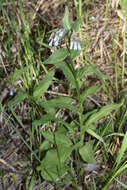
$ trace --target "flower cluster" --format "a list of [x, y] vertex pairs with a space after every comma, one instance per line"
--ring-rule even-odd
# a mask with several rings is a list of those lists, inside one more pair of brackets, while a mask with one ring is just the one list
[[[65, 36], [67, 33], [67, 31], [63, 28], [61, 28], [61, 29], [56, 32], [57, 33], [52, 33], [49, 39], [49, 46], [52, 47], [58, 47], [60, 45], [61, 41]], [[70, 43], [70, 50], [81, 51], [81, 43], [77, 40], [72, 39]]]
[[59, 44], [61, 39], [65, 36], [66, 32], [64, 28], [61, 29], [54, 34], [51, 34], [51, 35], [49, 39], [49, 46], [52, 47], [53, 46], [58, 47]]

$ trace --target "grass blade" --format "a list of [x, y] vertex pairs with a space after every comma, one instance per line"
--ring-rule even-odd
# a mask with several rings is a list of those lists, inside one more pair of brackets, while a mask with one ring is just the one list
[[117, 169], [121, 162], [125, 152], [127, 149], [127, 131], [126, 133], [123, 140], [122, 145], [120, 149], [119, 153], [116, 160], [116, 167], [115, 168]]

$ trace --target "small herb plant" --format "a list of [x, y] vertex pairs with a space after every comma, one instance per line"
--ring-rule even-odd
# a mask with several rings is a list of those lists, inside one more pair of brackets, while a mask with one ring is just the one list
[[[30, 174], [31, 178], [31, 182], [26, 181], [26, 189], [32, 189], [35, 180], [45, 181], [53, 185], [59, 189], [66, 187], [69, 189], [94, 189], [106, 190], [113, 181], [118, 181], [117, 177], [127, 170], [127, 162], [125, 154], [127, 149], [127, 132], [125, 132], [127, 119], [127, 102], [126, 91], [121, 94], [120, 87], [124, 90], [125, 82], [126, 41], [125, 30], [122, 37], [123, 42], [122, 65], [121, 70], [117, 63], [117, 47], [114, 38], [112, 46], [115, 68], [115, 86], [111, 80], [99, 70], [97, 66], [92, 61], [87, 54], [87, 49], [89, 45], [89, 39], [84, 40], [82, 29], [82, 0], [74, 0], [74, 2], [77, 18], [74, 22], [71, 21], [68, 8], [66, 6], [62, 28], [52, 32], [47, 43], [44, 42], [47, 35], [45, 26], [42, 31], [36, 27], [35, 38], [34, 42], [34, 34], [31, 34], [30, 28], [24, 15], [22, 1], [19, 0], [19, 14], [22, 31], [19, 31], [19, 26], [15, 27], [10, 25], [11, 21], [8, 16], [4, 8], [1, 3], [1, 9], [11, 28], [11, 32], [7, 33], [9, 40], [3, 45], [7, 53], [7, 46], [11, 47], [12, 40], [12, 36], [14, 37], [20, 33], [18, 44], [20, 48], [15, 60], [19, 63], [9, 79], [13, 83], [19, 84], [20, 88], [16, 87], [16, 91], [10, 90], [10, 98], [7, 102], [8, 109], [0, 102], [0, 117], [5, 119], [9, 118], [8, 123], [17, 134], [28, 149], [28, 151], [25, 156], [29, 161], [27, 170]], [[99, 94], [108, 96], [108, 101], [99, 103], [93, 98], [95, 94]], [[105, 8], [105, 22], [108, 17], [111, 2], [107, 0]], [[22, 104], [24, 105], [27, 118], [27, 126], [21, 116]], [[86, 26], [89, 27], [89, 10], [90, 0], [86, 9]], [[120, 5], [126, 16], [126, 0], [121, 0]], [[93, 173], [93, 169], [97, 171], [97, 179], [94, 175], [90, 175], [90, 182], [85, 175]], [[9, 47], [8, 56], [11, 61], [11, 51]], [[98, 166], [99, 160], [101, 169], [98, 173]], [[77, 40], [76, 33], [79, 33], [80, 39]], [[103, 164], [109, 168], [102, 168]], [[14, 120], [9, 119], [10, 114]], [[120, 145], [118, 150], [117, 141]], [[115, 93], [115, 98], [111, 95]], [[17, 21], [15, 17], [15, 26]], [[94, 79], [98, 80], [95, 83]]]
[[[30, 36], [30, 32], [23, 15], [21, 1], [20, 4], [20, 12], [24, 29], [24, 33], [20, 40], [24, 50], [23, 62], [21, 57], [19, 57], [20, 69], [16, 69], [11, 78], [12, 82], [20, 79], [22, 82], [22, 90], [19, 90], [16, 96], [9, 102], [8, 106], [15, 119], [21, 127], [25, 130], [24, 125], [16, 114], [16, 106], [23, 101], [28, 105], [29, 113], [30, 116], [29, 143], [26, 142], [17, 129], [15, 129], [31, 153], [30, 158], [31, 162], [34, 166], [34, 171], [45, 180], [55, 184], [60, 188], [61, 188], [67, 185], [77, 190], [86, 187], [86, 183], [84, 180], [84, 175], [88, 164], [91, 168], [95, 168], [97, 164], [96, 155], [97, 148], [101, 145], [105, 151], [112, 154], [111, 150], [107, 150], [107, 133], [110, 129], [110, 127], [115, 128], [118, 116], [120, 120], [118, 127], [120, 132], [123, 121], [126, 117], [126, 103], [125, 99], [115, 104], [112, 99], [108, 105], [95, 106], [92, 110], [86, 109], [87, 98], [95, 93], [101, 92], [108, 93], [108, 85], [111, 83], [106, 76], [102, 74], [98, 68], [93, 63], [86, 64], [86, 61], [84, 57], [84, 48], [81, 40], [74, 40], [73, 36], [77, 31], [81, 29], [82, 20], [80, 18], [82, 13], [81, 10], [81, 1], [80, 1], [77, 19], [72, 23], [69, 16], [69, 11], [67, 7], [65, 13], [63, 20], [63, 28], [50, 35], [48, 47], [52, 51], [51, 55], [42, 62], [38, 60], [39, 64], [35, 66], [34, 61], [35, 61], [29, 38]], [[109, 175], [104, 181], [103, 179], [101, 189], [106, 190], [115, 177], [117, 176], [127, 168], [127, 163], [122, 160], [127, 147], [127, 134], [125, 134], [119, 155], [117, 156], [109, 180]], [[67, 94], [57, 93], [52, 95], [49, 91], [55, 84], [64, 85], [68, 92]], [[85, 86], [85, 81], [87, 77], [96, 75], [100, 82], [98, 85]], [[64, 76], [63, 81], [55, 76], [56, 70], [60, 70]], [[81, 55], [81, 63], [77, 68], [75, 64], [76, 61]], [[100, 122], [100, 127], [105, 125], [104, 129], [99, 131], [98, 127]], [[39, 76], [43, 67], [43, 80]], [[62, 42], [64, 39], [65, 46], [62, 48]], [[82, 31], [80, 31], [80, 36], [82, 39]], [[123, 114], [121, 116], [120, 114], [121, 109]], [[108, 115], [108, 120], [104, 120]], [[75, 2], [75, 6], [77, 6], [76, 1]]]

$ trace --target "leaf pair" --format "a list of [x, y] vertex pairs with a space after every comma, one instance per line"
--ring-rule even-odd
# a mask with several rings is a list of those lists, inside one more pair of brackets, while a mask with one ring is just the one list
[[[42, 133], [45, 139], [40, 148], [42, 150], [47, 150], [45, 149], [49, 150], [47, 151], [45, 156], [41, 163], [41, 164], [38, 168], [41, 172], [42, 177], [46, 180], [50, 181], [54, 181], [59, 180], [57, 179], [66, 173], [64, 172], [67, 172], [66, 162], [67, 160], [70, 156], [72, 152], [72, 142], [65, 134], [58, 132], [53, 133], [46, 131]], [[51, 144], [55, 144], [53, 145], [57, 147], [51, 149]]]
[[65, 30], [69, 32], [69, 31], [72, 32], [70, 31], [77, 32], [79, 29], [79, 20], [78, 19], [74, 22], [72, 24], [70, 17], [69, 11], [68, 7], [65, 8], [65, 12], [62, 22], [63, 20], [63, 26]]

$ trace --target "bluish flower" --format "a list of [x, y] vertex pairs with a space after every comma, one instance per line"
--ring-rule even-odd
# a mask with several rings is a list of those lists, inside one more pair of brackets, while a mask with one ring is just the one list
[[56, 48], [59, 44], [59, 40], [55, 40], [57, 41], [54, 41], [54, 45]]
[[14, 90], [12, 89], [11, 88], [9, 94], [12, 98], [14, 95]]
[[[60, 44], [63, 37], [66, 37], [64, 36], [68, 33], [67, 32], [64, 28], [61, 28], [61, 29], [54, 33], [52, 33], [49, 39], [49, 46], [51, 47], [55, 46], [53, 47], [58, 47]], [[81, 45], [79, 41], [72, 39], [70, 45], [70, 50], [81, 51]]]
[[63, 38], [66, 33], [65, 29], [63, 28], [61, 28], [61, 29], [56, 32], [57, 33], [52, 33], [50, 36], [49, 41], [49, 45], [50, 47], [55, 46], [56, 47], [60, 44], [60, 40]]
[[54, 39], [53, 40], [55, 48], [56, 47], [59, 45], [59, 40], [60, 40], [59, 36], [56, 35]]
[[58, 32], [58, 36], [62, 38], [63, 36], [64, 38], [65, 33], [66, 33], [64, 28], [60, 29]]
[[54, 44], [54, 33], [51, 33], [50, 37], [49, 38], [49, 45], [51, 48]]

